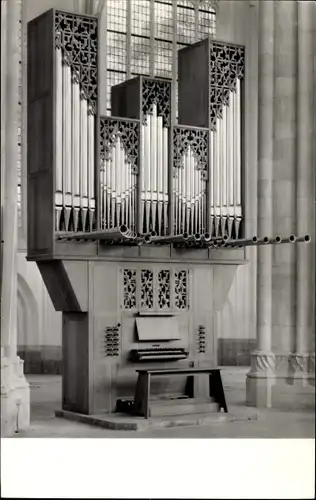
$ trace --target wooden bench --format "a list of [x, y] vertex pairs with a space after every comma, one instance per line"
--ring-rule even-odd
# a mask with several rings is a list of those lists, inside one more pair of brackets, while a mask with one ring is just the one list
[[134, 402], [134, 415], [143, 416], [147, 419], [149, 418], [149, 410], [150, 388], [151, 378], [156, 376], [185, 375], [192, 376], [200, 374], [209, 374], [209, 395], [219, 406], [219, 411], [223, 408], [224, 412], [228, 413], [221, 377], [220, 369], [188, 368], [181, 369], [140, 369], [135, 371], [138, 373], [138, 378], [135, 391]]

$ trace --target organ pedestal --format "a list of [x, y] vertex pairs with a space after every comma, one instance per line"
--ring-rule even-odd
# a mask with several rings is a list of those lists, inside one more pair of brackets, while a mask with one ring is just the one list
[[[242, 217], [241, 182], [241, 142], [242, 86], [244, 58], [243, 48], [208, 40], [179, 52], [179, 124], [171, 124], [171, 81], [139, 76], [112, 88], [113, 117], [100, 116], [99, 104], [98, 37], [98, 18], [61, 12], [52, 9], [28, 24], [28, 259], [36, 261], [56, 310], [63, 312], [63, 409], [89, 414], [115, 411], [117, 400], [133, 398], [138, 368], [216, 367], [216, 313], [222, 307], [234, 276], [236, 264], [244, 264], [244, 251], [240, 246], [257, 243], [268, 244], [273, 241], [239, 240], [239, 225]], [[186, 395], [186, 384], [181, 380], [155, 377], [151, 391], [157, 395]], [[220, 298], [214, 299], [218, 283], [213, 282], [220, 269], [222, 273]], [[214, 257], [214, 248], [219, 245], [230, 248]]]

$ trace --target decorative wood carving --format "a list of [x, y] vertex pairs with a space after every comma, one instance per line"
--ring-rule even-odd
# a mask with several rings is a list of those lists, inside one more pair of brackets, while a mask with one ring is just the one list
[[79, 83], [82, 95], [87, 100], [90, 105], [92, 113], [96, 113], [97, 90], [97, 83], [98, 79], [97, 70], [97, 47], [98, 43], [97, 26], [97, 19], [83, 16], [56, 11], [55, 18], [55, 38], [56, 46], [62, 50], [63, 58], [64, 62], [71, 67], [73, 80]]

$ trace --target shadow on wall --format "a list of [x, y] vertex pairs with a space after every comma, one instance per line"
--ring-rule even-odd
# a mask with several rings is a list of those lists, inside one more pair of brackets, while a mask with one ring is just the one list
[[226, 338], [218, 338], [217, 343], [218, 366], [250, 366], [251, 362], [251, 352], [255, 350], [256, 346], [256, 339]]
[[39, 308], [35, 297], [31, 289], [24, 278], [18, 273], [18, 291], [17, 322], [17, 337], [18, 343], [17, 354], [24, 362], [24, 374], [61, 374], [62, 354], [61, 346], [40, 345], [39, 316]]
[[18, 302], [17, 307], [17, 338], [18, 346], [20, 345], [39, 344], [39, 315], [38, 306], [34, 294], [24, 278], [18, 272], [17, 285]]
[[24, 360], [24, 374], [37, 374], [62, 375], [62, 350], [61, 346], [56, 346], [44, 345], [46, 346], [18, 345], [18, 356]]

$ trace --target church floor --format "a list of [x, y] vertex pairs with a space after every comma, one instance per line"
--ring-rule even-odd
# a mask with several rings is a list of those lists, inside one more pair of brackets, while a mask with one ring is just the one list
[[[31, 425], [27, 431], [22, 431], [14, 435], [15, 438], [147, 438], [281, 438], [315, 438], [315, 412], [308, 404], [303, 408], [283, 411], [279, 409], [259, 409], [259, 418], [255, 420], [241, 420], [233, 422], [216, 423], [199, 427], [191, 426], [156, 429], [151, 429], [147, 431], [116, 431], [99, 428], [55, 417], [55, 410], [61, 409], [61, 376], [29, 375], [27, 377], [30, 384], [31, 404]], [[222, 367], [222, 376], [228, 405], [239, 407], [239, 411], [243, 412], [245, 395], [245, 377], [249, 369], [245, 367]], [[306, 401], [310, 401], [308, 393]]]

